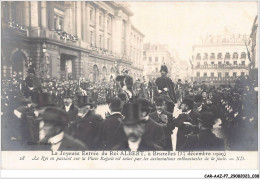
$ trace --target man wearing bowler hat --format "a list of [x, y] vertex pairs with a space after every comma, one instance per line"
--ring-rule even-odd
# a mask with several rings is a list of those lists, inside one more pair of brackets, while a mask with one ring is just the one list
[[70, 90], [65, 90], [64, 93], [63, 98], [64, 105], [60, 108], [68, 115], [69, 119], [66, 129], [65, 129], [69, 134], [73, 136], [75, 131], [75, 125], [74, 125], [78, 112], [78, 108], [73, 102], [73, 100], [74, 96], [72, 91]]
[[108, 149], [115, 144], [119, 140], [115, 138], [118, 137], [122, 137], [123, 131], [121, 127], [121, 124], [123, 117], [121, 113], [123, 102], [118, 97], [112, 98], [109, 104], [110, 113], [102, 123], [99, 131], [99, 135], [98, 139], [99, 149], [103, 149], [104, 150]]
[[212, 113], [210, 112], [203, 112], [200, 117], [198, 121], [199, 121], [199, 130], [198, 134], [195, 134], [187, 135], [187, 139], [181, 148], [181, 150], [185, 150], [202, 151], [221, 151], [225, 150], [224, 143], [223, 139], [221, 139], [215, 136], [216, 135], [212, 133], [211, 129], [213, 128], [214, 122], [214, 117]]
[[[145, 132], [143, 136], [144, 139], [148, 141], [150, 141], [159, 146], [163, 148], [165, 145], [165, 136], [164, 132], [163, 127], [158, 124], [153, 120], [151, 118], [149, 115], [150, 112], [152, 108], [151, 104], [148, 100], [143, 98], [139, 98], [133, 103], [141, 106], [141, 115], [140, 117], [145, 126]], [[126, 108], [125, 110], [127, 110]]]
[[186, 97], [182, 102], [181, 106], [182, 114], [180, 114], [175, 120], [174, 118], [174, 123], [175, 127], [178, 127], [177, 138], [176, 150], [180, 150], [180, 148], [184, 143], [186, 139], [185, 136], [189, 134], [197, 133], [198, 131], [198, 119], [200, 116], [200, 114], [194, 111], [193, 110], [193, 99], [189, 97]]
[[141, 106], [140, 104], [136, 104], [130, 103], [132, 104], [126, 104], [126, 107], [125, 116], [122, 122], [122, 125], [124, 133], [126, 137], [125, 140], [120, 141], [117, 145], [113, 146], [110, 150], [121, 150], [140, 151], [153, 151], [162, 150], [162, 148], [152, 141], [144, 137], [145, 131], [145, 125], [142, 120], [142, 116], [141, 118], [142, 112]]
[[56, 150], [63, 151], [84, 150], [87, 150], [87, 148], [84, 144], [84, 143], [79, 140], [78, 140], [67, 134], [64, 130], [67, 124], [68, 118], [68, 117], [65, 112], [57, 108], [53, 107], [50, 107], [45, 109], [44, 113], [39, 118], [43, 121], [43, 125], [41, 129], [44, 133], [44, 137], [39, 141], [39, 145], [44, 147], [42, 148], [45, 149], [49, 149], [53, 151], [58, 151]]
[[155, 101], [156, 111], [149, 114], [149, 117], [153, 120], [158, 124], [163, 127], [165, 136], [165, 150], [172, 150], [172, 140], [171, 138], [172, 132], [175, 127], [173, 121], [173, 114], [166, 111], [165, 110], [165, 103], [163, 98], [161, 97], [159, 97], [155, 99]]
[[75, 138], [76, 138], [84, 142], [89, 148], [89, 150], [96, 150], [97, 148], [97, 144], [96, 146], [100, 125], [103, 120], [101, 116], [100, 115], [96, 115], [92, 110], [93, 108], [93, 104], [91, 98], [88, 97], [90, 96], [78, 96], [78, 105], [79, 109], [78, 114], [76, 121], [76, 126]]

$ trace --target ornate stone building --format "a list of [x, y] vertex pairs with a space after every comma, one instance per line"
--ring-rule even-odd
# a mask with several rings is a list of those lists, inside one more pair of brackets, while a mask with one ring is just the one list
[[192, 66], [193, 64], [192, 75], [192, 80], [200, 82], [205, 81], [209, 83], [217, 85], [226, 84], [232, 84], [237, 77], [249, 74], [248, 67], [249, 62], [245, 43], [248, 38], [248, 35], [235, 35], [225, 30], [221, 35], [217, 36], [213, 36], [209, 35], [202, 39], [202, 43], [194, 45], [193, 47]]
[[171, 76], [172, 73], [171, 73], [173, 61], [173, 58], [172, 58], [167, 45], [157, 44], [151, 44], [149, 43], [144, 45], [144, 54], [143, 56], [144, 60], [143, 60], [145, 65], [144, 66], [144, 72], [148, 79], [150, 80], [154, 78], [156, 78], [160, 76], [160, 71], [161, 65], [165, 64], [168, 68], [168, 76]]
[[131, 24], [131, 17], [133, 13], [128, 6], [126, 2], [116, 2], [64, 1], [23, 1], [17, 2], [6, 1], [1, 3], [2, 31], [2, 77], [9, 77], [15, 73], [25, 79], [27, 68], [30, 63], [35, 66], [37, 75], [52, 78], [70, 78], [77, 79], [81, 77], [88, 79], [94, 80], [108, 79], [110, 75], [114, 76], [124, 68], [129, 68], [131, 73], [141, 76], [142, 74], [142, 46], [144, 35]]

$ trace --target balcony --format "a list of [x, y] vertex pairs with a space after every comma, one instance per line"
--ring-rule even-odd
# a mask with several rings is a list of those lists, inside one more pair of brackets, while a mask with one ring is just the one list
[[194, 77], [194, 80], [197, 81], [203, 81], [212, 82], [210, 81], [215, 82], [232, 82], [238, 78], [236, 77], [196, 77], [198, 76]]
[[228, 69], [226, 68], [231, 69], [235, 69], [233, 68], [237, 69], [241, 69], [246, 68], [248, 67], [245, 65], [240, 64], [240, 65], [223, 64], [219, 65], [220, 64], [215, 64], [211, 65], [213, 64], [210, 64], [206, 65], [199, 65], [195, 66], [195, 69], [218, 69], [223, 68]]

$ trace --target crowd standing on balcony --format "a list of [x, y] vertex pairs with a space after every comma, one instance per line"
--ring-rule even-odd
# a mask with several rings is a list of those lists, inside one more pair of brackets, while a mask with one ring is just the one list
[[[205, 81], [201, 83], [185, 81], [183, 84], [180, 78], [175, 84], [167, 75], [168, 69], [164, 64], [160, 71], [162, 76], [149, 82], [145, 78], [134, 81], [125, 68], [115, 80], [112, 76], [108, 81], [104, 80], [93, 82], [86, 80], [74, 80], [40, 79], [36, 77], [34, 69], [29, 68], [27, 78], [23, 81], [14, 77], [10, 79], [2, 79], [2, 108], [3, 150], [129, 150], [133, 151], [140, 150], [177, 150], [181, 151], [190, 150], [257, 150], [258, 102], [258, 95], [257, 82], [251, 80], [246, 76], [237, 78], [233, 87], [229, 85], [216, 87], [207, 85]], [[100, 116], [97, 107], [101, 105], [108, 105], [109, 111], [105, 116]]]

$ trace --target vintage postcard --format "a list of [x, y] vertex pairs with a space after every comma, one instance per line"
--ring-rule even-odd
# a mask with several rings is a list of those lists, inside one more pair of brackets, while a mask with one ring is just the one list
[[[204, 2], [157, 1], [153, 2], [115, 1], [1, 1], [1, 142], [2, 169], [151, 169], [159, 169], [258, 170], [258, 137], [258, 20], [258, 1]], [[258, 173], [244, 177], [258, 178]], [[226, 174], [224, 178], [233, 177]]]

